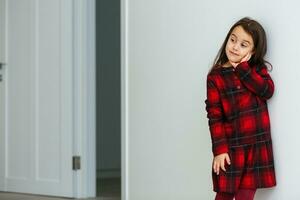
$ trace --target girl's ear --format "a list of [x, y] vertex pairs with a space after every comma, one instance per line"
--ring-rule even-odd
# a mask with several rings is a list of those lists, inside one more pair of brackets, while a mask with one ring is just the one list
[[255, 49], [256, 48], [252, 47], [251, 54], [252, 57], [255, 53]]

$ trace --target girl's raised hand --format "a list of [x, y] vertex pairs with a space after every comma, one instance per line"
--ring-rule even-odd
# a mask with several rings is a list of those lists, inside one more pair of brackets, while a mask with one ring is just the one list
[[220, 168], [224, 171], [226, 171], [225, 166], [225, 159], [226, 161], [230, 166], [230, 159], [228, 153], [222, 153], [224, 154], [220, 154], [214, 157], [213, 162], [213, 169], [216, 174], [219, 175], [220, 169]]
[[250, 60], [250, 59], [252, 55], [252, 54], [250, 51], [240, 62], [240, 63], [246, 61]]
[[234, 68], [240, 63], [245, 61], [249, 61], [252, 55], [252, 53], [250, 52], [244, 56], [239, 62], [230, 62], [231, 64]]

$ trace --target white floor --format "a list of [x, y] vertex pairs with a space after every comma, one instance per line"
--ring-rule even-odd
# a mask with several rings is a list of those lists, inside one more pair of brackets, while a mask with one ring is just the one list
[[[22, 194], [10, 193], [6, 193], [0, 192], [0, 200], [68, 200], [71, 198], [60, 198], [50, 197], [35, 195]], [[121, 200], [121, 198], [117, 197], [98, 197], [96, 198], [89, 198], [84, 200]], [[79, 199], [77, 200], [81, 200], [83, 199]]]
[[[113, 178], [111, 179], [103, 179], [97, 180], [97, 196], [99, 196], [100, 197], [92, 198], [88, 198], [84, 200], [121, 200], [121, 179], [119, 178]], [[62, 198], [50, 197], [38, 195], [32, 195], [16, 193], [12, 193], [0, 192], [0, 200], [69, 200], [72, 198]], [[81, 200], [83, 199], [79, 199], [77, 200]]]

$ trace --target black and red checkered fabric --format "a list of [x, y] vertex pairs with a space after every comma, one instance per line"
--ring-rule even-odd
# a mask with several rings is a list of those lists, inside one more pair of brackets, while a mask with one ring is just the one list
[[214, 156], [224, 153], [229, 153], [231, 160], [231, 165], [226, 168], [226, 172], [221, 171], [219, 175], [213, 174], [214, 191], [219, 192], [229, 192], [233, 193], [239, 188], [259, 188], [275, 186], [276, 184], [272, 146], [271, 135], [270, 120], [268, 111], [267, 100], [272, 97], [274, 90], [274, 83], [265, 66], [252, 66], [246, 61], [239, 64], [236, 68], [232, 67], [221, 67], [213, 69], [207, 76], [207, 98], [205, 101], [212, 144], [212, 149]]

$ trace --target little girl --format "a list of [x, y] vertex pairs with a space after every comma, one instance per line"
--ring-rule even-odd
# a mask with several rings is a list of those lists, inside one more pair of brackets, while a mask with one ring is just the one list
[[267, 49], [266, 36], [263, 27], [255, 20], [248, 18], [242, 18], [231, 27], [210, 71], [207, 76], [207, 98], [205, 101], [208, 121], [212, 144], [212, 149], [214, 157], [212, 167], [213, 190], [217, 192], [215, 200], [249, 200], [253, 200], [257, 188], [264, 188], [271, 187], [276, 185], [269, 115], [268, 111], [267, 100], [271, 98], [274, 92], [274, 84], [268, 72], [267, 66], [273, 66], [264, 59]]

